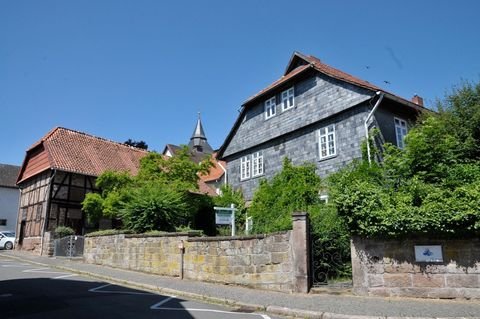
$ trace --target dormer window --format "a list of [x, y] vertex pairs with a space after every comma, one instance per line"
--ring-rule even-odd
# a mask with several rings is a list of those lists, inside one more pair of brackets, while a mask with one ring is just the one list
[[265, 119], [268, 119], [276, 115], [276, 99], [277, 98], [273, 97], [266, 101], [265, 102], [265, 107], [264, 105], [265, 113]]
[[294, 107], [294, 87], [289, 88], [289, 89], [282, 92], [281, 95], [282, 111], [285, 111], [289, 109]]

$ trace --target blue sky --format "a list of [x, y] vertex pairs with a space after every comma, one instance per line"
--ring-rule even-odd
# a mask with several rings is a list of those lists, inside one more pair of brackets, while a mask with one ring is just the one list
[[166, 143], [187, 144], [200, 111], [208, 140], [214, 148], [220, 147], [234, 122], [241, 104], [249, 97], [280, 77], [294, 50], [313, 55], [330, 65], [357, 76], [405, 98], [420, 94], [429, 106], [463, 80], [480, 81], [480, 75], [480, 1], [474, 1], [266, 1], [254, 0], [230, 1], [157, 1], [138, 0], [66, 1], [6, 1], [0, 1], [0, 156], [0, 163], [21, 165], [27, 148], [56, 126], [62, 126], [120, 142], [130, 139], [145, 140], [152, 150], [161, 151]]

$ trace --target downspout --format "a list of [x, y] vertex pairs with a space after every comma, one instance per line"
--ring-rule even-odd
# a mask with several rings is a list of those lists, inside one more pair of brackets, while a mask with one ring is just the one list
[[219, 161], [217, 162], [221, 168], [224, 172], [225, 176], [225, 182], [224, 184], [226, 185], [228, 180], [227, 179], [227, 172], [226, 168], [222, 166], [222, 165]]
[[45, 215], [43, 219], [43, 224], [41, 238], [41, 247], [40, 254], [42, 257], [43, 253], [44, 241], [44, 237], [47, 227], [47, 218], [49, 218], [49, 214], [51, 197], [51, 192], [52, 188], [53, 180], [55, 177], [57, 171], [53, 169], [53, 173], [49, 179], [47, 193], [46, 191], [45, 197], [46, 195], [45, 208]]
[[379, 98], [373, 108], [367, 116], [364, 123], [365, 132], [367, 143], [367, 155], [369, 164], [371, 164], [371, 153], [370, 148], [369, 137], [368, 122], [382, 101], [384, 96], [384, 93], [380, 91], [375, 92], [377, 93], [375, 94], [379, 96]]

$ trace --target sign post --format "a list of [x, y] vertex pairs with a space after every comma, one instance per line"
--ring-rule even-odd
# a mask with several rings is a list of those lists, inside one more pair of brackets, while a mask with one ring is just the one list
[[235, 213], [236, 209], [234, 204], [230, 204], [232, 205], [229, 207], [214, 207], [215, 213], [215, 220], [217, 225], [231, 225], [231, 236], [235, 236], [236, 232], [235, 225]]

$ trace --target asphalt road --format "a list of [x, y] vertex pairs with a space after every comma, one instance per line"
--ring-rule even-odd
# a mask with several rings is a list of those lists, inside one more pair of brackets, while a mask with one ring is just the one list
[[115, 318], [141, 318], [210, 319], [268, 319], [273, 317], [262, 314], [245, 312], [241, 309], [233, 310], [219, 306], [200, 303], [170, 296], [160, 295], [98, 281], [67, 272], [17, 261], [0, 256], [0, 318], [66, 318], [70, 319], [79, 318], [100, 318], [104, 319]]

